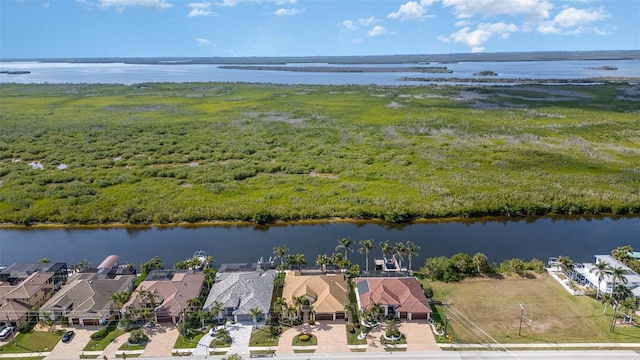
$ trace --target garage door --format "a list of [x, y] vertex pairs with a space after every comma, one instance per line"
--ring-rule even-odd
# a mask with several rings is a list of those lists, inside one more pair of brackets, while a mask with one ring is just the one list
[[427, 313], [413, 313], [412, 316], [412, 320], [417, 320], [422, 319], [426, 320], [427, 318]]
[[315, 315], [315, 319], [319, 321], [321, 320], [328, 321], [326, 320], [333, 321], [333, 314], [322, 313], [316, 313]]

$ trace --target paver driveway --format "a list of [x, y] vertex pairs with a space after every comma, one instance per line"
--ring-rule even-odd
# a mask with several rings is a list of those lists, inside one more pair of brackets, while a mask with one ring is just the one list
[[429, 324], [425, 321], [421, 322], [402, 322], [399, 327], [399, 330], [406, 336], [407, 346], [407, 351], [426, 351], [441, 350], [437, 344], [432, 330]]
[[317, 322], [313, 325], [301, 325], [290, 329], [281, 335], [278, 345], [277, 354], [293, 354], [292, 343], [293, 338], [299, 334], [304, 333], [308, 333], [316, 336], [318, 345], [315, 353], [333, 353], [350, 352], [347, 345], [346, 330], [346, 324], [342, 323], [321, 322]]
[[176, 341], [179, 335], [179, 331], [175, 326], [168, 324], [159, 324], [152, 328], [144, 328], [144, 332], [149, 336], [149, 341], [141, 357], [167, 356], [171, 356], [171, 352]]
[[54, 347], [46, 358], [47, 360], [60, 359], [70, 359], [79, 358], [82, 353], [84, 347], [86, 346], [90, 339], [91, 334], [97, 330], [94, 328], [62, 328], [66, 331], [72, 330], [76, 333], [71, 341], [67, 343], [60, 342]]

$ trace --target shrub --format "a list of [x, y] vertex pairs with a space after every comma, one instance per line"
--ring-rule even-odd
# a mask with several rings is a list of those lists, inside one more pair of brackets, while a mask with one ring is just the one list
[[108, 335], [109, 332], [106, 327], [97, 331], [90, 336], [92, 340], [100, 340], [104, 338]]
[[277, 336], [281, 334], [282, 330], [283, 329], [279, 326], [270, 326], [270, 332], [272, 336]]
[[145, 342], [149, 339], [147, 335], [143, 333], [140, 329], [136, 329], [136, 330], [131, 331], [130, 336], [128, 340], [129, 343], [133, 344], [137, 344]]
[[307, 342], [311, 340], [311, 336], [308, 334], [302, 334], [297, 338], [302, 342]]

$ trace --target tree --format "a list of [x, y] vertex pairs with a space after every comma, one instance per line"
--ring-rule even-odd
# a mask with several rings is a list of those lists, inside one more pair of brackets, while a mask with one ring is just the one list
[[563, 272], [569, 277], [571, 277], [570, 273], [572, 272], [574, 268], [573, 261], [567, 256], [559, 256], [558, 258], [558, 262]]
[[280, 265], [282, 265], [285, 257], [289, 250], [286, 246], [287, 245], [281, 245], [283, 246], [274, 247], [273, 250], [275, 257], [280, 259]]
[[92, 266], [92, 264], [85, 259], [83, 260], [77, 264], [73, 265], [71, 265], [69, 269], [74, 272], [79, 272], [86, 269], [90, 269]]
[[288, 304], [287, 304], [286, 300], [281, 297], [277, 297], [273, 304], [273, 310], [277, 312], [279, 315], [281, 321], [284, 316], [284, 311], [287, 307]]
[[360, 247], [357, 251], [361, 254], [365, 254], [366, 258], [366, 271], [368, 274], [369, 270], [369, 252], [377, 247], [373, 244], [373, 239], [366, 239], [368, 240], [364, 240], [360, 241]]
[[215, 280], [215, 277], [217, 273], [216, 269], [209, 268], [205, 268], [204, 270], [203, 268], [203, 273], [205, 276], [206, 289], [210, 290]]
[[286, 263], [289, 268], [289, 269], [293, 269], [294, 267], [298, 268], [303, 265], [306, 265], [306, 262], [305, 255], [299, 253], [294, 255], [290, 254], [287, 257]]
[[344, 308], [347, 317], [347, 321], [350, 323], [354, 322], [353, 321], [353, 314], [357, 309], [357, 305], [353, 303], [350, 302], [346, 304], [345, 303]]
[[257, 329], [257, 320], [263, 312], [258, 307], [254, 307], [249, 310], [253, 319], [254, 325], [254, 329]]
[[209, 310], [209, 311], [211, 315], [214, 319], [220, 319], [220, 314], [221, 316], [224, 312], [222, 303], [216, 300], [217, 301], [214, 301]]
[[482, 253], [476, 253], [472, 258], [472, 262], [475, 267], [476, 267], [477, 273], [482, 274], [484, 274], [488, 266], [488, 259], [486, 255]]
[[293, 325], [293, 320], [297, 313], [297, 309], [294, 305], [290, 304], [285, 308], [284, 313], [285, 317], [289, 319]]
[[301, 314], [302, 308], [305, 304], [306, 306], [306, 299], [303, 297], [305, 296], [296, 296], [298, 297], [293, 297], [293, 305], [296, 307], [297, 311], [297, 318], [301, 319]]
[[154, 257], [148, 261], [141, 264], [141, 269], [143, 273], [148, 273], [154, 270], [157, 270], [164, 269], [164, 266], [161, 260], [156, 256]]
[[351, 238], [347, 237], [339, 240], [340, 244], [336, 246], [335, 250], [337, 251], [341, 249], [345, 250], [344, 251], [344, 258], [347, 259], [347, 251], [353, 251], [353, 246], [354, 242]]
[[196, 297], [187, 300], [187, 305], [189, 308], [190, 312], [195, 312], [203, 306], [202, 301], [200, 298]]
[[518, 258], [514, 258], [509, 260], [509, 271], [510, 271], [519, 275], [523, 274], [524, 270], [524, 262], [523, 260]]
[[386, 241], [380, 242], [379, 244], [383, 257], [383, 258], [390, 254], [390, 245], [388, 240]]
[[322, 267], [326, 265], [330, 264], [330, 258], [325, 254], [319, 254], [317, 257], [315, 264], [318, 266]]
[[397, 257], [399, 268], [402, 269], [402, 263], [403, 259], [406, 254], [407, 250], [404, 244], [405, 243], [399, 242], [401, 243], [396, 243], [396, 244], [393, 248], [393, 255]]
[[151, 290], [146, 290], [143, 286], [141, 287], [135, 292], [137, 292], [139, 297], [140, 297], [141, 302], [152, 309], [155, 309], [156, 304], [156, 300], [158, 299], [157, 289]]
[[46, 258], [42, 258], [38, 260], [38, 263], [49, 263], [51, 262], [50, 259], [49, 259], [45, 257]]
[[378, 320], [384, 316], [384, 312], [380, 303], [372, 302], [370, 306], [370, 310], [373, 316]]
[[125, 291], [125, 292], [116, 293], [111, 295], [110, 299], [113, 305], [116, 310], [118, 315], [118, 319], [120, 320], [121, 310], [124, 305], [128, 300], [130, 297], [130, 293]]
[[410, 241], [407, 241], [406, 255], [407, 255], [409, 263], [409, 270], [411, 273], [412, 269], [412, 257], [414, 256], [418, 256], [420, 248], [419, 246], [418, 246], [414, 243]]
[[608, 306], [610, 305], [611, 306], [615, 305], [615, 300], [612, 296], [611, 294], [605, 293], [601, 295], [601, 301], [605, 306], [603, 312], [604, 315], [606, 311]]
[[595, 265], [590, 271], [591, 273], [595, 272], [598, 280], [598, 287], [597, 298], [601, 298], [601, 284], [607, 275], [612, 275], [612, 269], [606, 262], [602, 261], [598, 261]]

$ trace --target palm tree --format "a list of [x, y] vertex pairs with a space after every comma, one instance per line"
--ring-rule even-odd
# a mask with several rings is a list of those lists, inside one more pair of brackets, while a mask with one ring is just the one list
[[257, 329], [257, 320], [263, 312], [258, 307], [254, 307], [249, 310], [253, 319], [254, 325], [254, 329]]
[[406, 254], [408, 258], [409, 262], [409, 270], [411, 273], [412, 269], [412, 257], [414, 256], [418, 256], [418, 252], [421, 248], [414, 243], [410, 241], [407, 241]]
[[141, 268], [143, 272], [144, 273], [148, 273], [153, 270], [157, 270], [165, 268], [161, 260], [156, 256], [154, 257], [148, 261], [141, 264]]
[[216, 300], [217, 301], [214, 301], [209, 310], [210, 313], [214, 319], [219, 319], [220, 315], [222, 315], [224, 312], [222, 303]]
[[113, 305], [117, 312], [118, 316], [118, 320], [120, 320], [121, 310], [124, 305], [128, 300], [130, 296], [130, 293], [125, 291], [125, 292], [116, 293], [111, 295], [110, 299]]
[[281, 245], [283, 246], [274, 247], [273, 249], [273, 253], [275, 256], [275, 257], [280, 259], [280, 265], [284, 264], [283, 263], [284, 258], [288, 252], [290, 250], [285, 246], [287, 245]]
[[390, 249], [390, 245], [388, 240], [380, 243], [379, 244], [380, 248], [384, 259], [390, 252], [389, 249]]
[[357, 305], [353, 303], [350, 302], [344, 305], [344, 309], [346, 313], [347, 319], [348, 322], [351, 323], [353, 322], [353, 314], [357, 309]]
[[340, 244], [336, 246], [335, 250], [337, 251], [341, 249], [344, 249], [344, 258], [347, 259], [347, 251], [353, 251], [353, 246], [354, 242], [351, 238], [347, 237], [339, 240]]
[[612, 269], [609, 265], [609, 264], [603, 261], [598, 261], [595, 265], [590, 271], [591, 273], [595, 272], [598, 280], [598, 289], [597, 298], [601, 298], [601, 283], [605, 278], [605, 276], [610, 275], [612, 275]]
[[372, 302], [369, 309], [375, 318], [379, 320], [383, 315], [384, 317], [384, 312], [380, 303]]
[[613, 306], [615, 304], [615, 300], [612, 296], [612, 295], [607, 293], [603, 293], [601, 297], [601, 301], [605, 306], [603, 312], [604, 315], [606, 311], [609, 305]]
[[215, 261], [211, 255], [206, 255], [204, 261], [203, 267], [204, 265], [204, 269], [210, 269], [212, 261], [213, 262]]
[[477, 272], [480, 274], [484, 273], [484, 270], [487, 268], [488, 264], [488, 259], [486, 255], [482, 253], [477, 253], [473, 256], [472, 261], [472, 263], [476, 266]]
[[290, 304], [288, 304], [284, 312], [286, 317], [291, 321], [291, 324], [293, 324], [293, 318], [297, 313], [297, 309], [294, 305]]
[[321, 268], [324, 266], [329, 264], [330, 262], [330, 258], [325, 254], [319, 254], [317, 257], [316, 262], [316, 266], [320, 266]]
[[137, 292], [139, 297], [140, 297], [141, 302], [149, 306], [153, 309], [155, 309], [156, 301], [158, 298], [157, 290], [155, 288], [153, 291], [149, 290], [145, 290], [143, 286], [140, 289], [135, 292]]
[[401, 242], [396, 244], [393, 248], [393, 254], [397, 256], [399, 263], [398, 263], [400, 270], [402, 267], [402, 263], [403, 259], [407, 252], [407, 248], [405, 247], [404, 243]]
[[572, 277], [568, 274], [573, 271], [574, 267], [572, 260], [567, 256], [559, 256], [557, 261], [558, 261], [562, 270], [568, 277]]
[[210, 290], [215, 280], [215, 277], [217, 273], [216, 269], [209, 268], [205, 268], [204, 270], [203, 268], [203, 274], [205, 275], [205, 279], [206, 287]]
[[188, 300], [187, 301], [187, 306], [188, 306], [190, 311], [193, 312], [194, 312], [201, 308], [203, 304], [201, 299], [196, 297], [197, 298], [192, 298]]
[[284, 316], [284, 309], [286, 309], [288, 304], [287, 304], [286, 300], [281, 297], [277, 297], [275, 301], [273, 307], [275, 312], [276, 311], [279, 315], [281, 321]]
[[297, 311], [297, 317], [300, 318], [301, 318], [301, 314], [302, 308], [306, 303], [306, 298], [305, 300], [304, 296], [296, 296], [298, 297], [293, 297], [293, 305], [296, 307]]
[[373, 239], [366, 239], [368, 240], [364, 240], [360, 241], [360, 247], [357, 251], [361, 254], [365, 254], [366, 258], [366, 271], [368, 274], [369, 268], [369, 263], [368, 256], [370, 251], [376, 248], [376, 247], [373, 243]]

